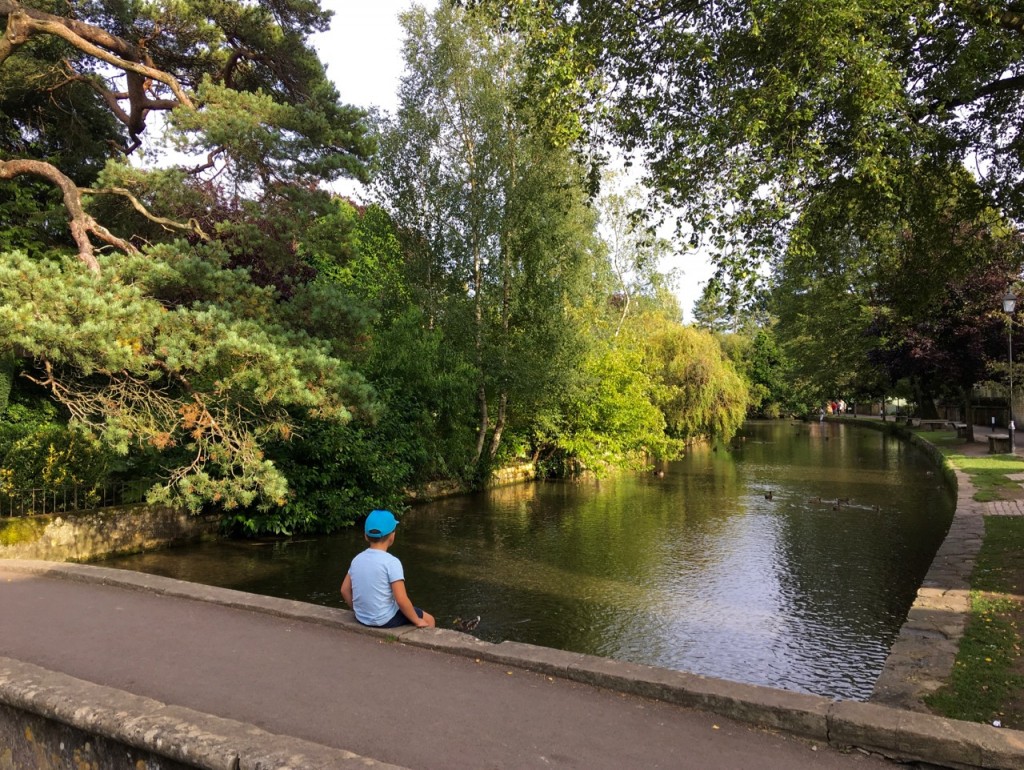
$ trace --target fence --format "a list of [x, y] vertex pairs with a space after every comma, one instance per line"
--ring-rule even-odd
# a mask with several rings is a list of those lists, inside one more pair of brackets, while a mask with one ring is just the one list
[[130, 504], [144, 501], [146, 492], [155, 484], [150, 480], [137, 480], [128, 482], [116, 482], [98, 486], [73, 485], [56, 488], [39, 488], [12, 490], [8, 492], [0, 491], [0, 517], [8, 518], [41, 514], [61, 513]]

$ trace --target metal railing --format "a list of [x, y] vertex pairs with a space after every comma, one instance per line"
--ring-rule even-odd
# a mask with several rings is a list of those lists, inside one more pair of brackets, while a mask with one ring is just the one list
[[125, 482], [113, 482], [99, 486], [87, 485], [71, 485], [54, 488], [35, 488], [0, 491], [0, 517], [8, 518], [86, 510], [144, 502], [146, 492], [155, 484], [150, 480], [136, 480]]

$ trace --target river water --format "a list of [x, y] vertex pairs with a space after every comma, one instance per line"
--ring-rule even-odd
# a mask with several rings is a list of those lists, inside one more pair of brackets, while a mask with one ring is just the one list
[[[876, 431], [837, 424], [749, 422], [733, 445], [692, 449], [684, 459], [660, 466], [664, 474], [629, 474], [599, 481], [521, 484], [414, 507], [403, 517], [392, 552], [404, 562], [409, 596], [447, 627], [458, 617], [482, 616], [475, 634], [490, 641], [513, 640], [844, 699], [866, 699], [953, 515], [954, 499], [935, 467], [919, 449]], [[104, 565], [332, 606], [342, 606], [337, 589], [350, 560], [364, 545], [358, 531], [333, 536], [277, 542], [219, 542], [109, 560]]]

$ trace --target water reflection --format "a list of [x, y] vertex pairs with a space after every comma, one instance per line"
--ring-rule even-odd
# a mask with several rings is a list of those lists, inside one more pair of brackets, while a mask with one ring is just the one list
[[[866, 698], [952, 516], [952, 499], [923, 453], [877, 432], [828, 424], [776, 423], [750, 423], [733, 447], [696, 448], [684, 460], [664, 465], [665, 475], [629, 475], [599, 482], [524, 484], [418, 507], [403, 519], [394, 552], [404, 561], [411, 597], [445, 624], [458, 616], [483, 616], [477, 635], [490, 640], [510, 639], [836, 697]], [[266, 545], [220, 543], [108, 561], [109, 565], [340, 607], [337, 587], [352, 556], [363, 546], [357, 532], [332, 537]]]

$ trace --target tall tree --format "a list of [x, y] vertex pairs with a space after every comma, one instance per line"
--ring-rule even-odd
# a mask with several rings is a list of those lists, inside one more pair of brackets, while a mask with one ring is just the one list
[[565, 321], [566, 299], [579, 290], [587, 265], [593, 217], [586, 200], [586, 173], [567, 148], [558, 146], [538, 114], [522, 101], [523, 69], [520, 47], [512, 36], [495, 33], [487, 18], [444, 5], [431, 15], [419, 8], [404, 15], [406, 67], [397, 115], [383, 126], [380, 189], [401, 229], [410, 234], [411, 257], [418, 262], [428, 315], [456, 349], [469, 349], [477, 371], [477, 438], [473, 464], [495, 459], [511, 420], [521, 429], [529, 423], [532, 406], [553, 390], [570, 369], [576, 333]]
[[[361, 111], [340, 104], [337, 93], [307, 39], [312, 32], [325, 30], [331, 15], [309, 0], [281, 0], [257, 5], [231, 0], [214, 2], [158, 3], [23, 4], [7, 0], [0, 2], [0, 17], [7, 27], [0, 48], [0, 97], [4, 105], [0, 151], [0, 180], [29, 178], [53, 185], [61, 196], [78, 256], [91, 270], [98, 270], [94, 240], [126, 252], [137, 250], [129, 231], [118, 236], [93, 217], [83, 204], [83, 195], [116, 195], [152, 221], [155, 199], [117, 184], [87, 189], [106, 159], [119, 159], [141, 147], [143, 136], [156, 113], [164, 115], [179, 148], [205, 155], [207, 161], [189, 169], [178, 181], [190, 181], [193, 193], [212, 183], [238, 200], [247, 188], [264, 191], [283, 184], [305, 185], [342, 174], [362, 174], [370, 145]], [[157, 225], [197, 236], [201, 231], [185, 217], [181, 222], [158, 216]]]
[[615, 335], [619, 334], [631, 311], [635, 299], [642, 294], [654, 295], [663, 282], [659, 270], [661, 261], [672, 253], [672, 244], [647, 225], [645, 213], [646, 196], [638, 185], [622, 191], [615, 188], [616, 181], [613, 175], [608, 175], [605, 182], [611, 182], [612, 188], [604, 191], [598, 201], [603, 239], [607, 247], [607, 258], [617, 284], [615, 299], [621, 311]]

